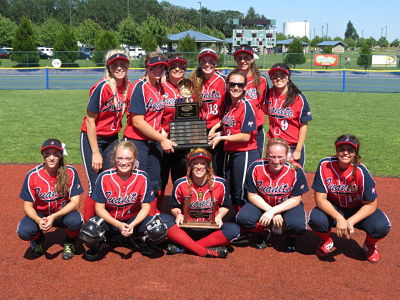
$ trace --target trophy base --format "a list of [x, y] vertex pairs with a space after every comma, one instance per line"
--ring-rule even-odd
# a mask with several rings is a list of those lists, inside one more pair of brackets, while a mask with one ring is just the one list
[[215, 223], [205, 222], [185, 222], [187, 223], [179, 224], [180, 229], [181, 228], [194, 228], [211, 229], [217, 229], [221, 228]]
[[206, 121], [196, 119], [198, 120], [178, 120], [170, 123], [170, 139], [178, 145], [173, 148], [178, 149], [186, 149], [190, 148], [201, 147], [205, 148], [210, 146], [207, 139], [207, 134]]

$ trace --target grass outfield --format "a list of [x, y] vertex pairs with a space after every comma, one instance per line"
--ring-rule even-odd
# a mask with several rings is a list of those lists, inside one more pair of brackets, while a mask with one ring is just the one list
[[[372, 174], [382, 176], [400, 176], [400, 161], [398, 153], [398, 148], [400, 144], [400, 132], [394, 124], [399, 124], [398, 113], [400, 109], [399, 94], [360, 93], [306, 92], [313, 114], [313, 120], [309, 124], [309, 133], [306, 141], [307, 151], [306, 171], [314, 172], [319, 160], [323, 157], [334, 154], [333, 142], [338, 135], [345, 133], [351, 133], [360, 137], [362, 143], [361, 148], [362, 161], [366, 164]], [[0, 91], [0, 124], [2, 129], [0, 133], [0, 163], [37, 163], [42, 160], [38, 150], [41, 144], [46, 138], [53, 137], [61, 139], [66, 144], [69, 155], [67, 161], [74, 164], [81, 164], [79, 145], [80, 126], [84, 115], [88, 99], [88, 91], [84, 90], [75, 91], [67, 90], [41, 90], [37, 91]]]

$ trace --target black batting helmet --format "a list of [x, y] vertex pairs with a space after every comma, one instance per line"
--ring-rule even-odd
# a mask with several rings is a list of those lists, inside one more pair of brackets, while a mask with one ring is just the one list
[[86, 246], [90, 248], [99, 248], [101, 245], [105, 240], [105, 229], [106, 225], [104, 220], [101, 218], [97, 216], [93, 216], [86, 222], [82, 225], [79, 237]]
[[145, 228], [144, 233], [147, 237], [149, 241], [155, 244], [161, 243], [165, 238], [167, 234], [168, 229], [167, 226], [158, 215], [156, 215], [146, 224]]

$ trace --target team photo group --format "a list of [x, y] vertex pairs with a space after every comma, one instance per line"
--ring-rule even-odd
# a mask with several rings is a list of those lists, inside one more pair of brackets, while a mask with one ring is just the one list
[[[83, 191], [77, 170], [66, 162], [65, 145], [59, 139], [49, 138], [42, 143], [40, 149], [44, 162], [28, 171], [20, 193], [25, 215], [16, 227], [19, 238], [30, 242], [29, 252], [34, 259], [46, 253], [43, 246], [47, 232], [54, 227], [65, 229], [65, 241], [61, 259], [68, 260], [74, 256], [79, 245], [84, 245], [83, 259], [91, 261], [101, 260], [113, 247], [122, 246], [135, 249], [148, 256], [183, 254], [214, 258], [226, 258], [234, 249], [236, 242], [261, 250], [267, 248], [271, 235], [283, 235], [285, 239], [284, 252], [294, 252], [302, 239], [296, 239], [310, 229], [321, 240], [314, 253], [322, 260], [329, 259], [335, 248], [331, 232], [335, 232], [338, 238], [351, 239], [356, 229], [365, 231], [365, 240], [362, 245], [367, 262], [377, 263], [382, 256], [376, 244], [390, 232], [391, 224], [385, 213], [378, 208], [375, 182], [368, 170], [361, 162], [360, 141], [355, 135], [345, 132], [332, 142], [332, 156], [321, 159], [312, 182], [308, 184], [303, 168], [306, 162], [306, 140], [309, 123], [312, 119], [311, 110], [306, 97], [292, 81], [290, 67], [280, 63], [273, 65], [268, 73], [272, 87], [256, 66], [253, 48], [242, 44], [234, 50], [236, 68], [225, 75], [217, 71], [219, 55], [211, 48], [202, 49], [197, 56], [197, 67], [185, 78], [188, 65], [188, 59], [176, 53], [167, 56], [157, 52], [148, 53], [145, 59], [145, 76], [133, 82], [128, 80], [129, 58], [122, 50], [110, 50], [105, 57], [105, 76], [90, 88], [87, 110], [81, 125], [80, 147], [89, 187], [86, 199], [81, 198]], [[198, 119], [204, 123], [205, 146], [181, 147], [171, 133], [175, 126], [178, 108], [185, 112], [187, 102], [198, 106]], [[315, 207], [310, 211], [305, 211], [302, 197], [310, 188], [314, 191]], [[169, 180], [173, 183], [171, 197], [166, 190]], [[181, 82], [190, 82], [190, 93], [188, 94]], [[268, 132], [263, 131], [268, 119]], [[81, 203], [83, 216], [78, 210]]]

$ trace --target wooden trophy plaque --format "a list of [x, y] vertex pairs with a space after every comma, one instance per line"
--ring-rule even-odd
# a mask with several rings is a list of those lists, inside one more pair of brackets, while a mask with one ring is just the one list
[[[217, 201], [212, 201], [211, 213], [207, 208], [207, 212], [201, 209], [197, 210], [193, 210], [189, 211], [190, 199], [185, 199], [183, 206], [183, 212], [184, 218], [183, 223], [179, 225], [182, 228], [192, 228], [215, 229], [219, 229], [219, 226], [215, 222], [215, 217], [217, 210]], [[192, 220], [194, 219], [202, 219], [200, 220]]]
[[206, 121], [199, 118], [199, 104], [193, 100], [192, 96], [194, 88], [193, 82], [190, 79], [184, 78], [178, 82], [178, 88], [183, 99], [183, 101], [175, 104], [175, 112], [174, 121], [170, 123], [170, 139], [178, 145], [173, 148], [178, 149], [182, 149], [200, 147], [209, 147], [207, 135]]

